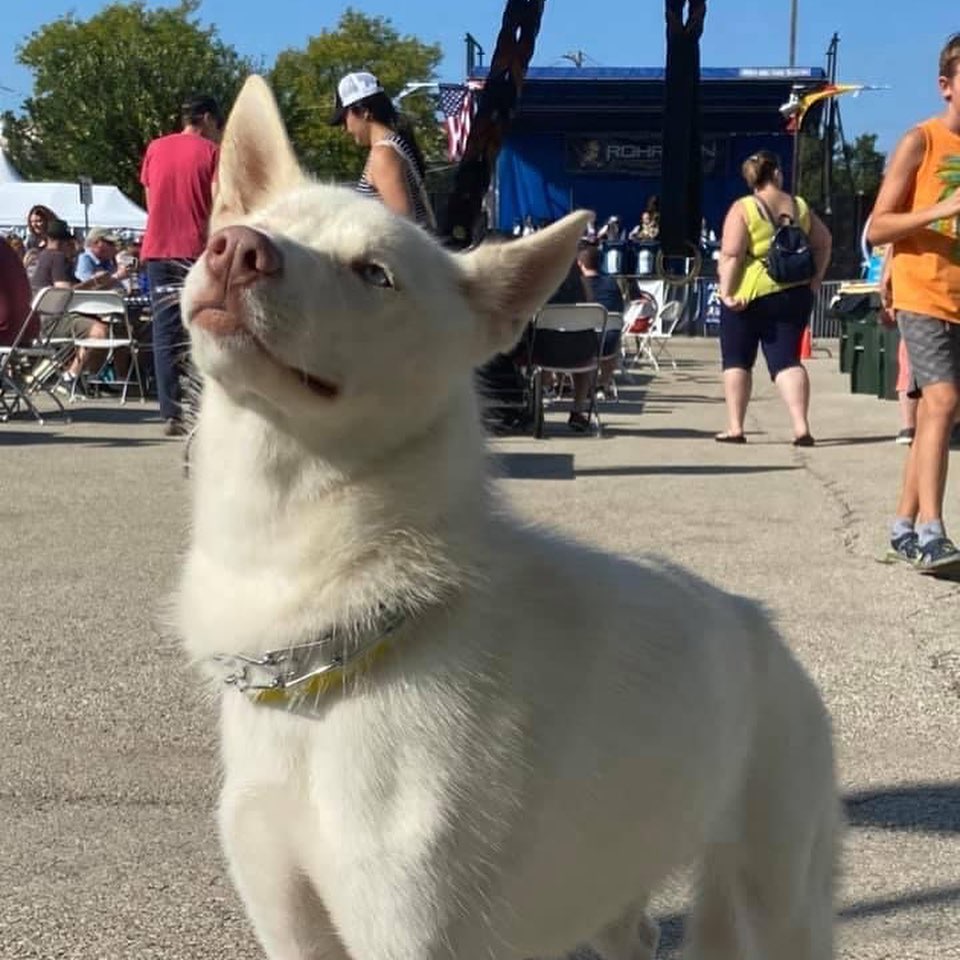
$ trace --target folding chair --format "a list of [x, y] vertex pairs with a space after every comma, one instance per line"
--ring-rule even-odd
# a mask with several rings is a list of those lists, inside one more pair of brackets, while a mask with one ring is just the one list
[[[600, 370], [606, 361], [622, 359], [622, 347], [624, 323], [623, 313], [607, 311], [607, 321], [601, 341]], [[616, 370], [610, 379], [610, 395], [603, 398], [619, 402], [619, 396], [615, 376]], [[599, 395], [601, 387], [594, 392]]]
[[608, 313], [602, 305], [594, 303], [550, 304], [541, 309], [535, 320], [531, 350], [531, 360], [535, 382], [533, 393], [539, 398], [534, 434], [538, 438], [543, 436], [542, 378], [544, 373], [567, 375], [578, 373], [592, 374], [593, 380], [588, 391], [589, 401], [588, 416], [596, 425], [596, 435], [600, 435], [602, 427], [596, 405], [595, 388], [601, 360], [601, 350], [608, 323]]
[[[129, 387], [133, 384], [137, 386], [141, 402], [145, 402], [145, 392], [138, 359], [139, 345], [130, 322], [124, 297], [119, 291], [107, 290], [98, 291], [74, 290], [68, 311], [98, 318], [109, 325], [111, 334], [106, 338], [81, 337], [74, 339], [73, 346], [78, 349], [98, 350], [107, 351], [95, 377], [82, 375], [84, 382], [80, 386], [106, 384], [122, 387], [121, 402], [125, 404]], [[115, 370], [116, 350], [128, 349], [130, 353], [130, 363], [124, 378], [108, 381], [100, 376], [109, 364]], [[73, 382], [70, 398], [72, 402], [76, 399], [78, 379]], [[114, 328], [122, 324], [122, 332], [118, 335]]]
[[642, 358], [641, 347], [645, 336], [650, 331], [651, 325], [658, 312], [657, 300], [647, 293], [641, 298], [634, 300], [627, 304], [623, 316], [623, 328], [620, 342], [621, 354], [621, 362], [620, 373], [626, 373], [627, 357], [627, 345], [629, 336], [635, 339], [635, 352], [631, 360], [634, 365], [639, 364]]
[[683, 303], [679, 301], [671, 301], [662, 307], [647, 333], [643, 337], [640, 342], [636, 361], [646, 357], [659, 373], [661, 359], [665, 356], [670, 362], [674, 370], [678, 370], [676, 361], [669, 349], [669, 342], [673, 335], [676, 328], [683, 319]]
[[66, 410], [54, 390], [64, 359], [72, 350], [72, 344], [55, 343], [48, 334], [26, 344], [30, 330], [38, 321], [40, 330], [52, 328], [56, 321], [67, 312], [72, 294], [70, 288], [46, 287], [35, 293], [29, 312], [10, 346], [0, 346], [0, 421], [7, 422], [10, 416], [22, 407], [26, 408], [41, 426], [45, 420], [30, 397], [42, 391], [55, 401], [58, 411], [69, 422]]

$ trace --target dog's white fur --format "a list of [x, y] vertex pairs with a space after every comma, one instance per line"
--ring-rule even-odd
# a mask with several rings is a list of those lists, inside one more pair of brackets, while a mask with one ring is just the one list
[[[755, 606], [660, 562], [634, 563], [522, 527], [497, 507], [490, 493], [470, 369], [511, 342], [568, 268], [586, 217], [578, 213], [527, 239], [452, 256], [416, 227], [346, 189], [312, 184], [299, 171], [266, 84], [252, 77], [239, 97], [225, 132], [213, 228], [244, 222], [268, 234], [284, 256], [283, 273], [260, 282], [245, 295], [244, 323], [257, 337], [218, 337], [190, 323], [206, 267], [202, 257], [188, 277], [182, 301], [205, 386], [195, 448], [193, 539], [178, 595], [178, 620], [190, 654], [199, 661], [221, 652], [250, 654], [309, 640], [333, 625], [371, 623], [381, 602], [412, 611], [385, 656], [313, 705], [290, 712], [254, 704], [232, 689], [222, 694], [224, 780], [219, 820], [233, 878], [270, 960], [426, 960], [554, 956], [588, 940], [612, 960], [644, 960], [655, 950], [656, 929], [642, 914], [647, 895], [674, 868], [695, 860], [702, 864], [698, 899], [689, 928], [688, 956], [700, 960], [825, 960], [832, 955], [832, 883], [838, 818], [828, 720], [816, 690]], [[333, 400], [317, 396], [288, 367], [298, 368], [339, 388]], [[371, 285], [368, 263], [390, 274], [394, 288]]]

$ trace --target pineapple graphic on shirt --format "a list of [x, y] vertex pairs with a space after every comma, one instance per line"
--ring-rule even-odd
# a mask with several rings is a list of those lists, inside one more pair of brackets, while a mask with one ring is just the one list
[[[943, 159], [941, 164], [937, 171], [937, 175], [943, 187], [942, 191], [938, 199], [942, 201], [953, 195], [960, 187], [960, 155], [947, 155]], [[947, 220], [940, 220], [933, 224], [933, 229], [954, 239], [952, 254], [955, 262], [960, 263], [960, 216]]]

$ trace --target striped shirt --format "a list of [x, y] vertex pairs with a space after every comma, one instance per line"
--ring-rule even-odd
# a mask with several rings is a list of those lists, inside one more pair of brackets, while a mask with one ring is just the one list
[[[436, 223], [412, 150], [399, 133], [376, 142], [373, 146], [385, 144], [394, 149], [404, 160], [404, 174], [407, 191], [413, 213], [412, 219], [419, 225], [430, 231], [436, 230]], [[379, 193], [367, 177], [366, 168], [356, 185], [356, 191], [362, 195], [380, 199]]]

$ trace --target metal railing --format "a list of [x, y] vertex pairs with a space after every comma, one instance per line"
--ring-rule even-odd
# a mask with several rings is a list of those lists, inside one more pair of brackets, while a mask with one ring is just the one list
[[829, 315], [829, 307], [842, 284], [850, 281], [826, 281], [822, 285], [815, 302], [811, 323], [811, 334], [813, 339], [821, 339], [838, 338], [840, 334], [840, 320]]
[[[679, 333], [695, 336], [717, 336], [719, 332], [718, 315], [716, 311], [715, 294], [718, 280], [714, 277], [699, 277], [694, 284], [680, 287], [667, 286], [664, 295], [665, 301], [678, 300], [682, 303], [684, 320], [678, 329]], [[815, 299], [811, 320], [811, 334], [813, 339], [838, 339], [841, 332], [841, 321], [830, 315], [830, 307], [842, 285], [856, 281], [842, 280], [825, 281]], [[712, 319], [707, 323], [708, 302], [713, 306]]]

